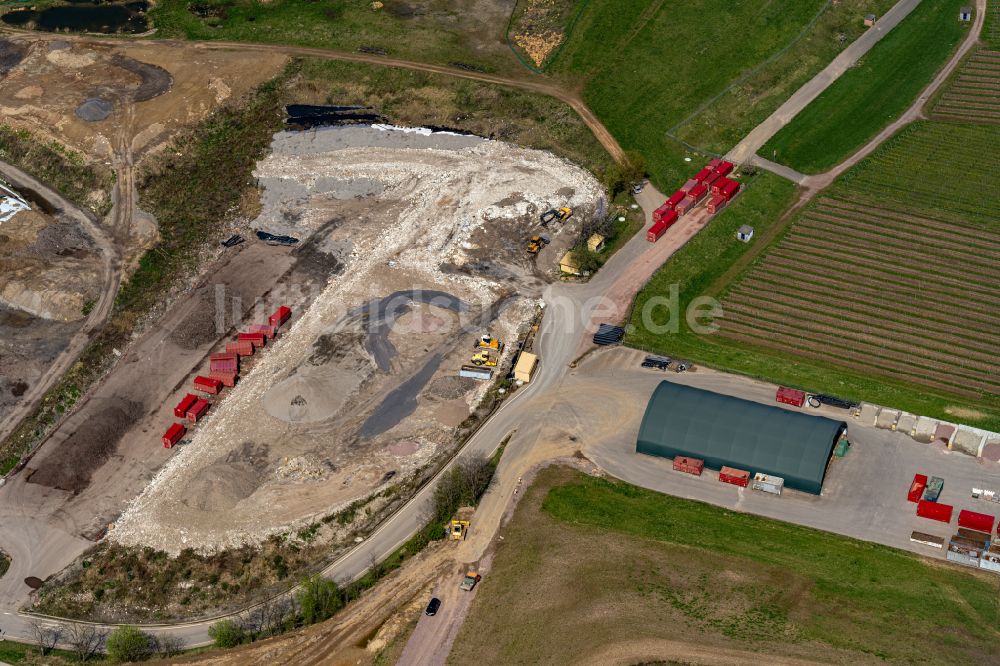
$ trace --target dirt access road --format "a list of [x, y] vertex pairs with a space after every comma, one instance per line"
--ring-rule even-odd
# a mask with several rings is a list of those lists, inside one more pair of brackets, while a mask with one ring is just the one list
[[32, 190], [53, 209], [53, 215], [80, 226], [93, 240], [99, 249], [102, 258], [101, 295], [79, 331], [73, 336], [65, 350], [54, 360], [43, 379], [31, 387], [21, 400], [0, 422], [0, 441], [6, 439], [22, 420], [33, 410], [44, 395], [68, 370], [94, 334], [109, 316], [120, 279], [120, 254], [115, 239], [109, 236], [101, 225], [88, 214], [42, 183], [14, 166], [0, 162], [0, 176], [16, 188]]

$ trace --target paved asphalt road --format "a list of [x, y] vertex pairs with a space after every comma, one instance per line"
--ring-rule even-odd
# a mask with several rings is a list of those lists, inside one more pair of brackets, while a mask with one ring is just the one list
[[738, 164], [751, 160], [763, 145], [864, 55], [915, 8], [922, 0], [899, 0], [886, 14], [878, 19], [874, 27], [870, 28], [840, 53], [831, 63], [812, 79], [795, 92], [791, 97], [733, 148], [728, 152], [728, 158]]

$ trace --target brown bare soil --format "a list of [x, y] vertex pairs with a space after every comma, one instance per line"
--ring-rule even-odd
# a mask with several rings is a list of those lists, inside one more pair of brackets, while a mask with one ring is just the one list
[[[162, 146], [180, 127], [197, 121], [221, 103], [244, 94], [279, 71], [287, 58], [281, 54], [261, 53], [250, 59], [236, 52], [199, 50], [182, 45], [132, 43], [115, 45], [75, 39], [63, 40], [54, 35], [16, 35], [5, 40], [7, 51], [15, 50], [20, 57], [0, 80], [0, 109], [4, 122], [70, 146], [96, 160], [111, 159], [117, 130], [127, 122], [134, 153], [138, 156]], [[77, 115], [77, 109], [90, 98], [101, 98], [114, 106], [106, 120], [88, 121]], [[129, 119], [124, 112], [128, 104], [139, 103], [139, 112]]]

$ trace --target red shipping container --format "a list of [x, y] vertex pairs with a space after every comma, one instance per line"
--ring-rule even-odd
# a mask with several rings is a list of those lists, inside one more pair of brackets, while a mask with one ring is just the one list
[[174, 422], [166, 431], [162, 439], [165, 448], [170, 448], [179, 442], [186, 432], [186, 428], [182, 425]]
[[672, 206], [669, 206], [665, 203], [658, 208], [654, 210], [652, 215], [652, 219], [654, 223], [658, 223], [662, 218], [664, 214], [672, 210]]
[[221, 353], [215, 353], [210, 355], [210, 360], [229, 360], [238, 361], [238, 354], [231, 352], [227, 352]]
[[918, 516], [946, 523], [950, 523], [953, 511], [953, 506], [925, 500], [919, 500], [916, 512]]
[[715, 172], [720, 174], [722, 176], [726, 176], [734, 170], [734, 166], [731, 162], [723, 161], [715, 168]]
[[281, 306], [268, 318], [268, 323], [276, 328], [284, 324], [291, 316], [292, 312], [287, 306]]
[[174, 408], [174, 415], [178, 418], [184, 418], [191, 407], [198, 399], [196, 395], [188, 393]]
[[716, 195], [721, 194], [723, 189], [728, 183], [733, 182], [729, 178], [721, 177], [712, 183], [711, 190], [711, 194]]
[[265, 337], [269, 340], [273, 339], [276, 335], [276, 327], [266, 324], [254, 324], [249, 327], [249, 331], [252, 333], [263, 333]]
[[671, 209], [678, 204], [683, 201], [686, 196], [686, 190], [678, 190], [668, 198], [665, 205], [669, 205]]
[[702, 474], [704, 467], [704, 460], [682, 456], [676, 456], [673, 460], [673, 469], [698, 476]]
[[712, 184], [717, 180], [723, 176], [717, 172], [713, 172], [701, 183], [707, 187], [711, 187]]
[[805, 392], [799, 390], [782, 387], [776, 391], [776, 401], [782, 403], [792, 405], [796, 407], [802, 407], [806, 398]]
[[201, 391], [211, 394], [217, 394], [221, 391], [222, 383], [217, 379], [201, 376], [195, 376], [193, 383], [195, 388]]
[[714, 214], [722, 210], [727, 205], [727, 201], [723, 195], [716, 195], [711, 199], [707, 205], [707, 209], [710, 214]]
[[234, 387], [239, 374], [233, 370], [233, 372], [219, 371], [214, 371], [210, 373], [210, 379], [217, 380], [227, 387]]
[[237, 341], [249, 341], [253, 343], [256, 348], [264, 347], [266, 343], [265, 336], [261, 333], [252, 333], [242, 332], [237, 335]]
[[708, 187], [703, 184], [699, 184], [688, 193], [688, 196], [698, 202], [702, 201], [706, 197], [708, 193]]
[[188, 412], [187, 415], [188, 420], [192, 423], [197, 423], [198, 420], [203, 417], [208, 410], [210, 405], [206, 399], [199, 399], [191, 408]]
[[721, 165], [723, 161], [720, 159], [716, 158], [711, 160], [708, 164], [708, 168], [715, 170], [716, 169]]
[[729, 181], [723, 188], [720, 193], [726, 197], [727, 201], [732, 199], [736, 195], [740, 189], [740, 183], [733, 181]]
[[988, 535], [992, 534], [996, 520], [994, 516], [989, 515], [967, 510], [961, 510], [959, 514], [958, 521], [959, 526], [983, 532]]
[[665, 233], [667, 226], [664, 222], [660, 221], [650, 227], [650, 228], [647, 232], [647, 240], [650, 242], [655, 242]]
[[750, 473], [744, 470], [723, 466], [720, 471], [719, 476], [719, 481], [743, 487], [747, 487], [750, 480]]
[[695, 204], [694, 200], [687, 196], [684, 200], [675, 206], [674, 210], [680, 216], [684, 216]]
[[911, 502], [916, 503], [921, 499], [928, 480], [927, 476], [922, 474], [915, 474], [913, 481], [908, 492], [907, 499]]
[[221, 372], [227, 373], [238, 371], [238, 362], [235, 360], [227, 359], [211, 360], [210, 363], [210, 373]]
[[706, 167], [696, 174], [695, 178], [699, 183], [703, 183], [706, 178], [713, 172], [710, 168]]
[[235, 353], [240, 356], [251, 356], [254, 351], [254, 346], [252, 342], [248, 341], [241, 341], [237, 342], [230, 342], [226, 344], [226, 351], [228, 352]]
[[681, 191], [688, 193], [692, 189], [700, 183], [695, 179], [690, 179], [682, 186]]
[[671, 210], [659, 221], [665, 225], [665, 228], [669, 229], [679, 218], [678, 214], [675, 210]]

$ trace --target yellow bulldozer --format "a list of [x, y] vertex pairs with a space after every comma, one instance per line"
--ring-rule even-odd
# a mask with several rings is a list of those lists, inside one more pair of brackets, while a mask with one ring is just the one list
[[478, 350], [479, 349], [493, 350], [500, 354], [503, 350], [504, 346], [502, 342], [488, 334], [484, 334], [478, 339], [474, 348]]

